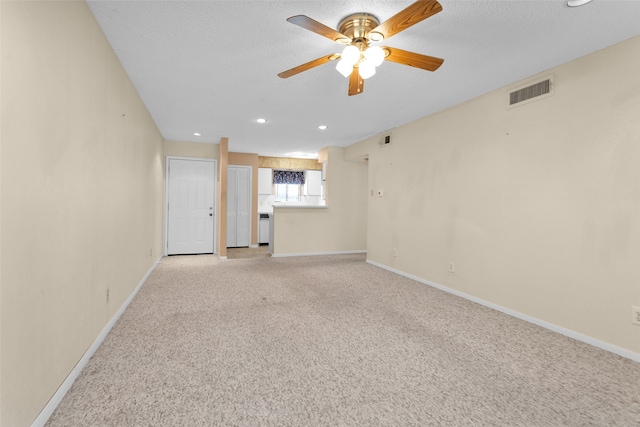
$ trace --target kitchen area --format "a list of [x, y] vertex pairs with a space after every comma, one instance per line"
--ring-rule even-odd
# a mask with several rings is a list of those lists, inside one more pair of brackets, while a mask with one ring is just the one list
[[259, 158], [260, 164], [258, 170], [257, 207], [258, 213], [258, 245], [269, 245], [269, 252], [273, 254], [274, 237], [273, 232], [273, 221], [274, 213], [279, 207], [310, 209], [325, 208], [323, 164], [311, 159]]
[[[286, 158], [261, 156], [255, 153], [228, 152], [228, 139], [222, 138], [218, 145], [198, 143], [165, 142], [165, 152], [168, 158], [191, 159], [196, 162], [207, 161], [220, 166], [212, 184], [216, 186], [214, 195], [216, 203], [214, 215], [207, 211], [206, 216], [212, 218], [214, 251], [223, 259], [227, 259], [227, 250], [256, 248], [275, 257], [315, 254], [342, 253], [365, 250], [366, 246], [366, 225], [368, 196], [367, 165], [360, 157], [356, 159], [345, 159], [345, 148], [327, 146], [317, 152], [318, 158]], [[344, 185], [328, 186], [330, 180]], [[305, 183], [295, 183], [303, 177]], [[169, 239], [163, 243], [169, 246]]]

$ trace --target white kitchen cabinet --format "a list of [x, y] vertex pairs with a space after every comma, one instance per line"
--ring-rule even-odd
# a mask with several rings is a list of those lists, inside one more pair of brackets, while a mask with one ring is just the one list
[[322, 172], [315, 170], [306, 170], [306, 176], [305, 181], [307, 189], [307, 196], [321, 196], [322, 176]]
[[263, 195], [272, 195], [272, 176], [273, 176], [271, 168], [258, 168], [258, 194]]

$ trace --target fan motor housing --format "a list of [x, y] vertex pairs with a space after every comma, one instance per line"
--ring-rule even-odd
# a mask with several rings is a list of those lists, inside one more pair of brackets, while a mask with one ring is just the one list
[[360, 39], [364, 39], [369, 40], [369, 32], [379, 25], [379, 20], [374, 15], [366, 13], [356, 13], [346, 17], [338, 24], [338, 32], [348, 37], [354, 42]]

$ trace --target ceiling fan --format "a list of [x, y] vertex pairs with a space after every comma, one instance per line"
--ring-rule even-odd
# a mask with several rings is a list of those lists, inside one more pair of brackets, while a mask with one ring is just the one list
[[304, 15], [291, 16], [287, 21], [346, 46], [342, 52], [324, 56], [277, 74], [282, 78], [287, 78], [331, 61], [338, 60], [336, 68], [342, 75], [349, 78], [348, 95], [350, 96], [362, 93], [364, 88], [364, 80], [375, 74], [376, 69], [385, 59], [394, 62], [434, 72], [445, 61], [442, 59], [410, 52], [391, 47], [372, 45], [372, 43], [378, 43], [441, 11], [442, 7], [437, 0], [418, 0], [383, 23], [379, 23], [376, 17], [367, 13], [358, 13], [347, 16], [338, 24], [337, 31]]

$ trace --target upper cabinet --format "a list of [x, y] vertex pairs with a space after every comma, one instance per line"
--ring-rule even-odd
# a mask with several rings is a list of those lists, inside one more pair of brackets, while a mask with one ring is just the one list
[[322, 195], [321, 189], [322, 183], [322, 172], [318, 170], [306, 170], [306, 180], [307, 196], [318, 196]]
[[258, 168], [258, 194], [263, 195], [272, 195], [272, 180], [273, 174], [271, 168]]

